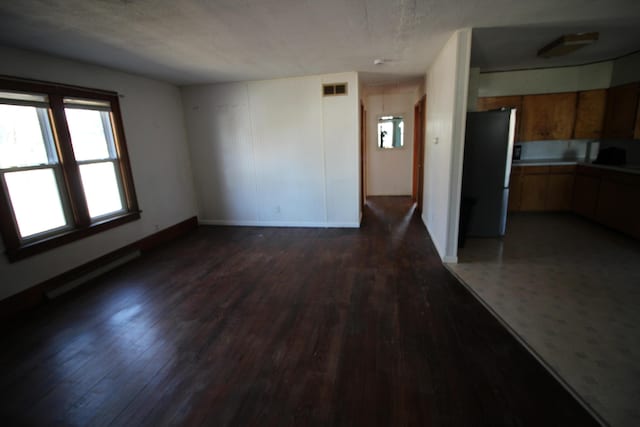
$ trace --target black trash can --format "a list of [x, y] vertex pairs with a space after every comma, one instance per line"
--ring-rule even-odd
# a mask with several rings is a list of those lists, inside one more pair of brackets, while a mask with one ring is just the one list
[[461, 203], [459, 225], [458, 247], [463, 248], [465, 243], [468, 226], [470, 218], [472, 214], [473, 207], [476, 203], [476, 199], [465, 197], [467, 198], [462, 198]]

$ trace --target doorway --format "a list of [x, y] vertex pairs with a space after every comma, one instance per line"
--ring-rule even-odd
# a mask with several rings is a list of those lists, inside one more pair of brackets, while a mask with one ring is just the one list
[[361, 198], [360, 202], [362, 207], [364, 207], [366, 203], [365, 171], [366, 163], [365, 159], [366, 157], [366, 111], [363, 103], [361, 101], [360, 106], [360, 192]]
[[424, 144], [425, 128], [426, 106], [426, 95], [423, 95], [421, 99], [414, 105], [414, 139], [413, 166], [413, 186], [412, 195], [413, 201], [417, 204], [416, 208], [418, 212], [422, 212], [423, 202], [423, 193], [424, 173], [423, 169], [424, 161]]
[[405, 196], [411, 199], [413, 182], [412, 167], [414, 152], [413, 144], [414, 136], [414, 113], [413, 108], [421, 94], [419, 85], [413, 84], [409, 84], [402, 86], [379, 86], [368, 88], [365, 96], [364, 124], [366, 128], [362, 131], [364, 147], [364, 192], [367, 196]]

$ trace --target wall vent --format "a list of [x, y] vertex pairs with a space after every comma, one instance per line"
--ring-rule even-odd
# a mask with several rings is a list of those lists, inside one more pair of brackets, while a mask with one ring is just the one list
[[347, 83], [334, 83], [330, 84], [323, 84], [323, 96], [328, 96], [347, 95]]

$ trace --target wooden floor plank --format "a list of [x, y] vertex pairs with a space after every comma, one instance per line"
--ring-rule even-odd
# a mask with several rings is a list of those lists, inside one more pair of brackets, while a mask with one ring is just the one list
[[261, 425], [265, 426], [336, 425], [450, 426], [489, 425], [597, 425], [596, 421], [571, 396], [442, 265], [409, 198], [385, 197], [369, 199], [361, 229], [329, 229], [200, 227], [197, 231], [95, 280], [30, 316], [2, 335], [0, 421], [5, 425]]

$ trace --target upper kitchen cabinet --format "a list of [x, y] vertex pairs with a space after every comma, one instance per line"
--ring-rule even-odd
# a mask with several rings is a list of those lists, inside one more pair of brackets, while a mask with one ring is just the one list
[[605, 89], [593, 90], [578, 92], [577, 108], [576, 115], [573, 138], [576, 139], [597, 139], [601, 137], [605, 115], [607, 94], [606, 88]]
[[515, 140], [519, 142], [519, 133], [522, 110], [522, 96], [515, 95], [513, 96], [481, 97], [477, 99], [477, 111], [486, 111], [495, 110], [503, 108], [516, 108], [516, 117]]
[[487, 111], [494, 110], [502, 108], [514, 108], [521, 109], [522, 105], [522, 96], [515, 95], [517, 96], [506, 96], [486, 97], [482, 97], [478, 98], [477, 103], [477, 111]]
[[638, 82], [614, 87], [611, 87], [608, 91], [606, 112], [604, 126], [603, 137], [613, 139], [627, 139], [640, 138], [640, 130], [637, 125], [639, 92], [640, 85]]
[[522, 117], [520, 131], [520, 141], [526, 141], [549, 140], [567, 140], [572, 138], [576, 111], [577, 92], [571, 92], [569, 93], [561, 93], [534, 95], [527, 95], [523, 96], [522, 105]]

